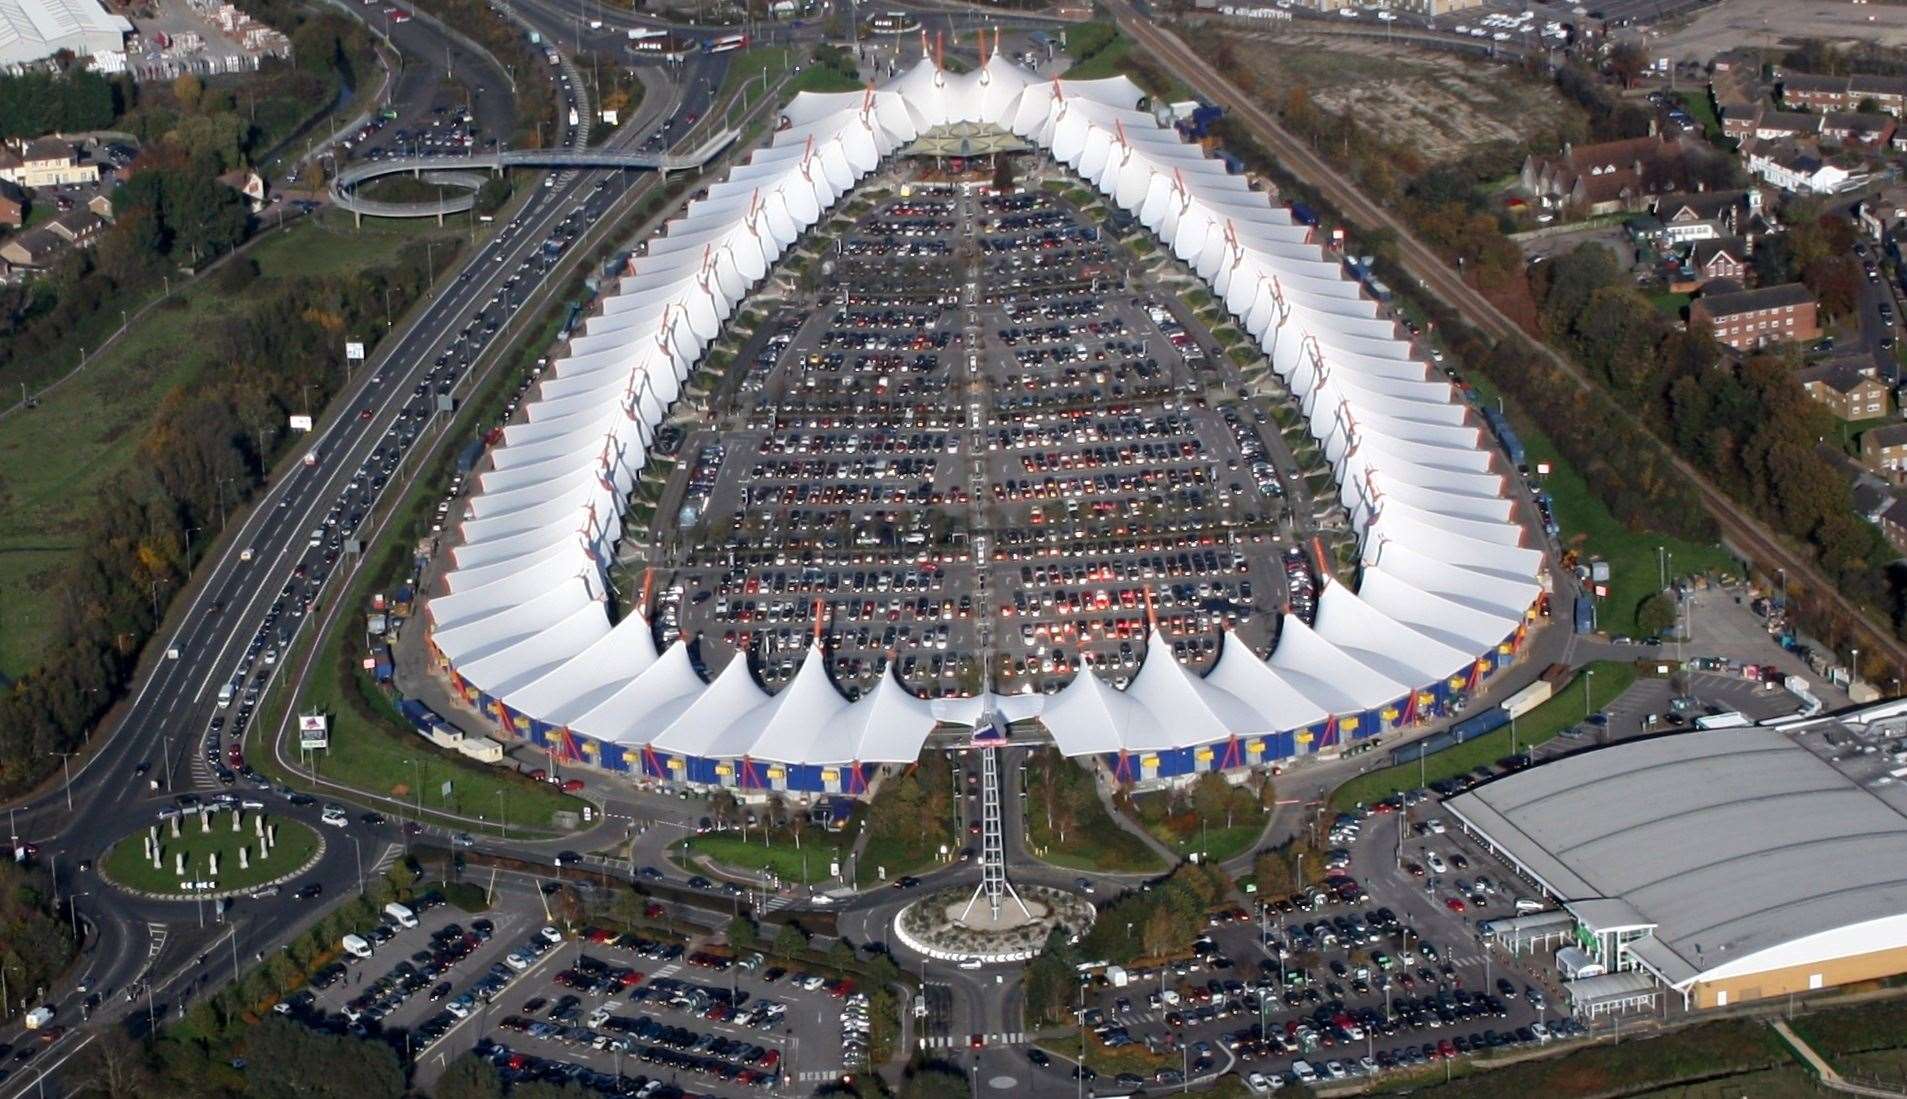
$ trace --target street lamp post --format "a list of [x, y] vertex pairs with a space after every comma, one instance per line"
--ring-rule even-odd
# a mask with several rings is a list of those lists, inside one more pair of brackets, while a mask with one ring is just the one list
[[354, 847], [356, 861], [359, 890], [362, 895], [365, 889], [361, 850], [361, 842], [357, 836], [353, 835], [351, 837]]
[[1585, 720], [1591, 715], [1591, 680], [1594, 674], [1595, 668], [1586, 668], [1584, 674], [1584, 692]]
[[70, 769], [70, 759], [74, 752], [68, 752], [50, 751], [49, 754], [56, 755], [62, 759], [66, 806], [69, 813], [73, 811], [72, 791]]

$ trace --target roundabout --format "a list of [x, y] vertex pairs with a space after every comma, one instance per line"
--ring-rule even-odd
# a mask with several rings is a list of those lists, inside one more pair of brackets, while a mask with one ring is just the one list
[[209, 806], [165, 818], [119, 840], [99, 858], [101, 877], [119, 889], [150, 898], [186, 900], [230, 897], [278, 884], [309, 870], [322, 856], [326, 845], [314, 828], [296, 820], [232, 806]]
[[991, 964], [1023, 961], [1038, 955], [1055, 929], [1064, 929], [1068, 941], [1076, 941], [1090, 929], [1097, 910], [1082, 896], [1063, 890], [1037, 885], [1015, 885], [998, 906], [989, 903], [989, 898], [970, 889], [956, 887], [931, 893], [907, 905], [895, 916], [895, 934], [913, 951], [939, 960]]

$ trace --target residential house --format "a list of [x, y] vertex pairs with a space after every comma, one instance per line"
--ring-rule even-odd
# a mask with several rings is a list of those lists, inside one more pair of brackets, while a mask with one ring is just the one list
[[1874, 522], [1888, 542], [1897, 550], [1907, 552], [1907, 499], [1890, 498], [1889, 503], [1874, 516]]
[[1897, 476], [1907, 469], [1907, 423], [1894, 423], [1871, 429], [1861, 434], [1860, 445], [1862, 459], [1870, 468]]
[[81, 208], [65, 212], [54, 219], [46, 226], [52, 233], [76, 247], [90, 247], [105, 228], [106, 222], [97, 214], [88, 209]]
[[1887, 147], [1897, 128], [1894, 116], [1878, 112], [1836, 111], [1821, 115], [1819, 134], [1823, 140], [1849, 147], [1880, 149]]
[[36, 271], [45, 269], [68, 244], [43, 226], [17, 234], [0, 245], [0, 258], [13, 267], [25, 271]]
[[18, 228], [24, 224], [27, 207], [26, 195], [11, 183], [0, 183], [0, 226]]
[[0, 147], [0, 179], [25, 188], [34, 188], [67, 184], [88, 184], [97, 182], [100, 173], [96, 164], [82, 163], [72, 142], [56, 137], [47, 137], [30, 140], [14, 140]]
[[1849, 421], [1873, 419], [1887, 414], [1889, 399], [1888, 386], [1846, 361], [1832, 361], [1802, 368], [1796, 374], [1796, 379], [1809, 396], [1827, 407], [1840, 419]]
[[1729, 108], [1751, 107], [1764, 99], [1764, 91], [1759, 81], [1760, 59], [1750, 53], [1736, 57], [1732, 51], [1712, 58], [1709, 91], [1710, 97], [1719, 112]]
[[1647, 208], [1651, 196], [1687, 189], [1686, 157], [1689, 151], [1677, 137], [1650, 136], [1582, 146], [1566, 145], [1558, 156], [1529, 156], [1523, 166], [1519, 182], [1526, 193], [1577, 214], [1594, 215]]
[[1883, 186], [1877, 195], [1862, 199], [1856, 209], [1856, 220], [1866, 234], [1878, 240], [1883, 238], [1888, 232], [1901, 228], [1903, 219], [1907, 217], [1907, 187], [1900, 184], [1889, 184]]
[[1747, 166], [1750, 173], [1791, 194], [1834, 194], [1848, 183], [1851, 174], [1845, 169], [1822, 160], [1819, 155], [1792, 145], [1776, 145], [1757, 150], [1748, 153]]
[[1756, 104], [1752, 108], [1728, 107], [1721, 118], [1723, 134], [1745, 146], [1758, 142], [1780, 141], [1819, 135], [1824, 116], [1809, 113], [1777, 110], [1764, 104]]
[[1884, 112], [1897, 116], [1907, 114], [1907, 77], [1869, 75], [1833, 76], [1805, 73], [1786, 73], [1779, 78], [1781, 99], [1784, 105], [1821, 112], [1857, 110], [1862, 103], [1871, 100]]
[[87, 202], [85, 207], [106, 221], [111, 222], [115, 221], [113, 204], [110, 195], [102, 192], [93, 195]]
[[1749, 290], [1707, 289], [1690, 304], [1689, 325], [1709, 324], [1720, 342], [1740, 352], [1778, 343], [1811, 341], [1820, 337], [1816, 302], [1807, 288], [1798, 282]]

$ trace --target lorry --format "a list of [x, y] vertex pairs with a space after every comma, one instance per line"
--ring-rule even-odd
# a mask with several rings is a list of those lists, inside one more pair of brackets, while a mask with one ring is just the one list
[[406, 929], [418, 927], [418, 922], [412, 910], [405, 905], [392, 901], [384, 906], [383, 913], [399, 926]]
[[1551, 697], [1555, 686], [1548, 680], [1538, 680], [1504, 700], [1500, 707], [1510, 718], [1518, 717], [1532, 710]]
[[1114, 987], [1122, 988], [1127, 986], [1129, 982], [1129, 973], [1122, 967], [1114, 965], [1106, 968], [1105, 975], [1107, 982]]
[[228, 682], [221, 685], [217, 697], [217, 707], [224, 708], [229, 707], [235, 692], [233, 683]]
[[1596, 623], [1595, 608], [1592, 600], [1586, 594], [1578, 594], [1574, 602], [1574, 632], [1578, 634], [1586, 634], [1594, 632]]

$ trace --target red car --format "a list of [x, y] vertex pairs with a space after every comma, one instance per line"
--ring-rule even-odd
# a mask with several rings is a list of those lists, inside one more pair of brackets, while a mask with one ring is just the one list
[[1466, 910], [1465, 902], [1460, 898], [1456, 897], [1452, 897], [1447, 899], [1445, 903], [1447, 908], [1452, 912], [1461, 913]]
[[984, 1048], [985, 1043], [983, 1034], [975, 1033], [970, 1036], [970, 1048], [974, 1050], [980, 1050]]
[[561, 784], [561, 791], [568, 793], [576, 793], [581, 792], [585, 786], [583, 780], [572, 778], [563, 781]]

